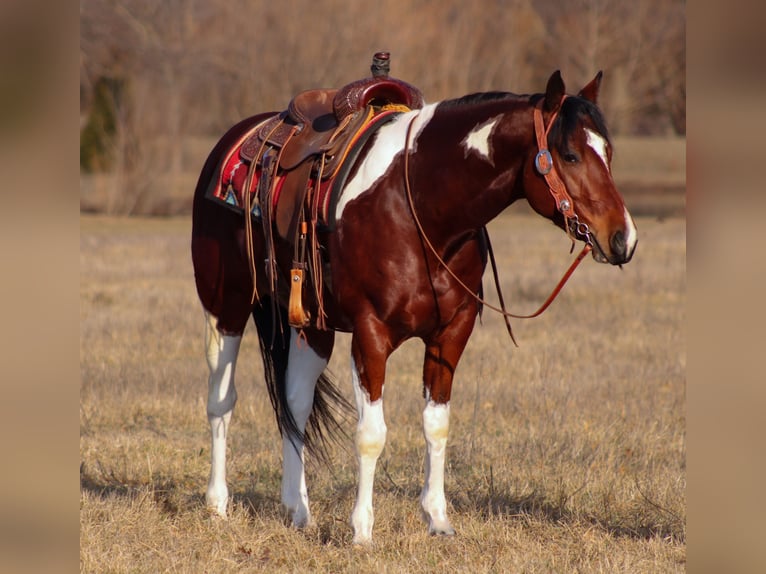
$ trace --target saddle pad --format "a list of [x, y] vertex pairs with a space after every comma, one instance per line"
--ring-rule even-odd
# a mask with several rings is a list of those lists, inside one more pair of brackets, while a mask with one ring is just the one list
[[[206, 197], [233, 210], [238, 213], [244, 213], [245, 198], [244, 189], [250, 164], [242, 159], [240, 154], [242, 146], [260, 129], [263, 123], [259, 123], [245, 133], [226, 153], [218, 171], [217, 176], [212, 179], [206, 193]], [[272, 196], [272, 212], [274, 214], [285, 179], [281, 173], [277, 173], [275, 177], [274, 188]], [[256, 167], [249, 191], [251, 196], [256, 193], [261, 173], [260, 167]], [[252, 207], [250, 215], [260, 220], [261, 210], [258, 199], [254, 197], [251, 200]], [[320, 191], [322, 197], [330, 191], [332, 181], [321, 182]], [[316, 182], [312, 178], [309, 183], [313, 186]]]
[[[225, 154], [216, 175], [210, 182], [205, 197], [239, 213], [244, 213], [244, 189], [250, 163], [242, 160], [240, 153], [244, 143], [262, 127], [263, 121], [244, 133]], [[357, 136], [350, 148], [336, 177], [318, 182], [318, 196], [313, 196], [317, 206], [318, 223], [331, 229], [335, 227], [334, 215], [335, 207], [346, 178], [362, 147], [377, 130], [400, 113], [388, 110], [373, 118]], [[280, 172], [275, 175], [274, 191], [272, 197], [272, 213], [274, 213], [285, 178]], [[257, 166], [249, 191], [252, 196], [257, 191], [261, 170]], [[261, 211], [258, 199], [253, 197], [252, 202], [251, 216], [260, 219]], [[317, 181], [313, 178], [308, 181], [310, 186], [315, 187]]]

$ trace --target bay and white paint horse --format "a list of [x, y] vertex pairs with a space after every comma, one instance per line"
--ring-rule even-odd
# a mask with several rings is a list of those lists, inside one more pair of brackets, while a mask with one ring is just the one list
[[[210, 373], [207, 407], [212, 436], [211, 472], [206, 494], [207, 504], [223, 516], [230, 498], [226, 482], [226, 440], [236, 399], [235, 370], [242, 335], [251, 314], [258, 330], [268, 387], [283, 440], [282, 500], [298, 528], [312, 523], [304, 471], [304, 452], [321, 445], [322, 430], [333, 430], [333, 408], [345, 400], [324, 374], [333, 347], [335, 330], [351, 332], [351, 373], [358, 419], [355, 442], [359, 473], [358, 491], [351, 518], [356, 543], [370, 542], [373, 528], [373, 476], [386, 440], [383, 393], [387, 357], [406, 340], [415, 336], [425, 342], [422, 419], [426, 446], [425, 480], [419, 500], [431, 534], [453, 535], [444, 492], [444, 473], [453, 375], [481, 307], [474, 295], [479, 294], [488, 251], [483, 227], [516, 200], [526, 199], [534, 210], [576, 239], [592, 244], [594, 260], [620, 265], [630, 261], [637, 243], [637, 230], [611, 175], [612, 144], [597, 104], [601, 73], [576, 95], [567, 95], [559, 72], [550, 77], [544, 94], [481, 93], [428, 105], [400, 115], [373, 135], [355, 162], [334, 211], [335, 227], [316, 231], [327, 273], [324, 307], [327, 328], [319, 330], [313, 322], [300, 333], [286, 327], [286, 303], [293, 246], [276, 244], [279, 292], [272, 295], [264, 269], [257, 269], [254, 287], [246, 253], [252, 247], [255, 262], [267, 257], [259, 225], [248, 247], [243, 216], [204, 197], [211, 179], [218, 176], [222, 157], [243, 134], [272, 114], [257, 115], [232, 127], [213, 150], [202, 171], [194, 198], [192, 252], [198, 293], [207, 316], [206, 347]], [[566, 191], [553, 193], [542, 171], [552, 168]], [[253, 303], [253, 286], [259, 298]]]

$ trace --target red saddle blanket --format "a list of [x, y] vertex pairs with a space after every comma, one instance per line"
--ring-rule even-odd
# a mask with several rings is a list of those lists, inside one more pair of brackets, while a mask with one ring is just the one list
[[[211, 197], [240, 212], [244, 211], [245, 201], [244, 189], [250, 164], [241, 159], [240, 151], [244, 142], [260, 127], [259, 123], [242, 136], [227, 153], [223, 162], [218, 179], [210, 193]], [[325, 220], [329, 199], [329, 191], [331, 187], [332, 181], [322, 181], [319, 187], [319, 205], [325, 208], [320, 210], [320, 219]], [[271, 196], [272, 202], [272, 211], [276, 207], [284, 181], [284, 176], [278, 172], [275, 177]], [[261, 174], [261, 168], [257, 166], [249, 191], [252, 197], [256, 192]], [[252, 215], [259, 218], [261, 209], [257, 198], [252, 198]], [[316, 185], [313, 179], [308, 183], [312, 186]]]
[[[241, 159], [240, 150], [247, 139], [259, 129], [259, 123], [246, 132], [228, 151], [224, 157], [218, 177], [208, 190], [208, 197], [242, 213], [245, 205], [245, 194], [244, 189], [250, 164]], [[348, 170], [341, 168], [337, 177], [317, 182], [313, 178], [309, 180], [309, 185], [312, 189], [312, 206], [316, 206], [318, 222], [333, 228], [335, 222], [332, 210]], [[375, 116], [357, 136], [354, 146], [358, 151], [367, 139], [380, 127], [396, 116], [398, 112], [386, 111]], [[251, 214], [258, 218], [262, 215], [258, 197], [251, 197], [257, 192], [261, 169], [257, 166], [249, 191], [252, 205]], [[275, 212], [284, 180], [284, 174], [277, 170], [274, 180], [271, 196], [272, 203], [271, 212]], [[352, 149], [344, 163], [353, 163], [357, 156]]]

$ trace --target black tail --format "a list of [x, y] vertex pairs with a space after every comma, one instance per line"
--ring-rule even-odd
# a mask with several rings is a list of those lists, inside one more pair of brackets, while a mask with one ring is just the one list
[[289, 349], [289, 334], [287, 310], [277, 305], [273, 307], [267, 298], [261, 298], [261, 304], [253, 309], [253, 317], [257, 328], [267, 387], [276, 418], [280, 434], [288, 437], [295, 447], [297, 439], [304, 444], [309, 454], [324, 462], [329, 464], [327, 449], [330, 442], [347, 436], [341, 423], [352, 410], [352, 406], [342, 395], [326, 370], [319, 378], [314, 393], [312, 410], [304, 433], [299, 429], [287, 404], [286, 389], [286, 377]]

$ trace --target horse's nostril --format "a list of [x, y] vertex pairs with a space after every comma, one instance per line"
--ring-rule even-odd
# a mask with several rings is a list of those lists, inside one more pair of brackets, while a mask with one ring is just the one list
[[624, 256], [626, 251], [626, 246], [625, 237], [622, 231], [616, 231], [612, 236], [610, 240], [610, 246], [612, 250], [613, 254], [617, 255]]

